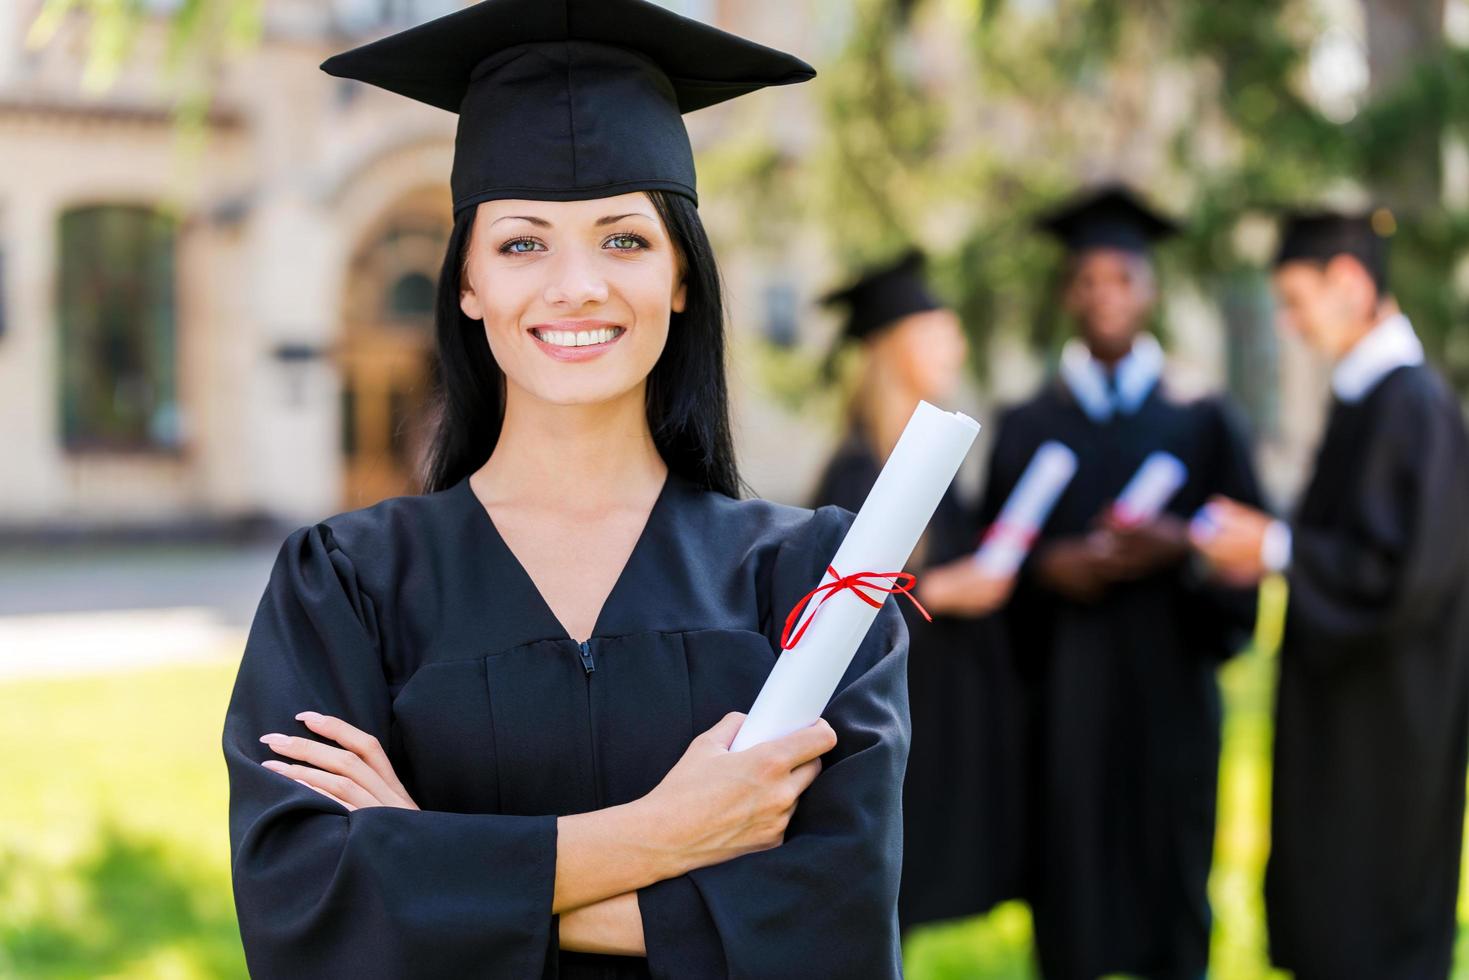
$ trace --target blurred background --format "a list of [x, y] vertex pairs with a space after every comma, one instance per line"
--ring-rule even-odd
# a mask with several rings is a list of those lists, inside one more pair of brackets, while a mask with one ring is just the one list
[[[450, 221], [447, 185], [455, 117], [316, 70], [328, 54], [457, 8], [459, 0], [0, 0], [0, 752], [0, 976], [243, 977], [229, 887], [225, 774], [217, 740], [234, 668], [275, 551], [289, 528], [412, 489], [432, 381], [432, 297]], [[1438, 366], [1464, 391], [1469, 376], [1469, 0], [667, 0], [665, 6], [803, 56], [820, 70], [819, 81], [691, 115], [704, 211], [729, 287], [737, 434], [745, 476], [759, 495], [801, 503], [840, 428], [845, 393], [823, 383], [820, 365], [838, 324], [812, 301], [858, 263], [883, 259], [911, 241], [932, 254], [937, 284], [965, 318], [974, 369], [958, 407], [984, 419], [1033, 390], [1053, 362], [1066, 326], [1051, 303], [1061, 256], [1030, 230], [1030, 217], [1083, 182], [1125, 179], [1189, 225], [1159, 256], [1165, 299], [1158, 325], [1182, 388], [1229, 390], [1249, 415], [1272, 502], [1288, 508], [1308, 466], [1325, 408], [1328, 368], [1275, 330], [1265, 266], [1275, 242], [1271, 208], [1306, 198], [1352, 207], [1373, 200], [1394, 210], [1395, 290]], [[1273, 648], [1281, 598], [1267, 590], [1260, 636], [1220, 674], [1229, 705], [1212, 896], [1216, 914], [1213, 977], [1269, 977], [1258, 887], [1266, 849]], [[915, 979], [1032, 977], [1028, 911], [1012, 903], [983, 918], [921, 931], [906, 951]], [[984, 446], [963, 478], [973, 491]]]

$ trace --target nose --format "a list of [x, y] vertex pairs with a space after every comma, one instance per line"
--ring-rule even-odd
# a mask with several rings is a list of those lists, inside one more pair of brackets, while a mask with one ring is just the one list
[[543, 296], [544, 301], [549, 305], [561, 308], [575, 309], [607, 302], [609, 292], [605, 277], [598, 270], [595, 256], [588, 255], [584, 249], [564, 249], [550, 267], [551, 276], [547, 283]]

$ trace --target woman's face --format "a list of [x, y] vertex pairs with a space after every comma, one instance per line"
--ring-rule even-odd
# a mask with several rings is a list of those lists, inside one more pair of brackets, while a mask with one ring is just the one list
[[957, 314], [945, 308], [908, 315], [880, 333], [873, 341], [873, 355], [892, 368], [907, 390], [924, 400], [941, 401], [949, 396], [959, 381], [967, 354], [967, 344]]
[[510, 385], [543, 401], [560, 405], [592, 404], [611, 400], [642, 386], [665, 347], [672, 313], [683, 311], [686, 300], [681, 259], [650, 198], [641, 192], [573, 203], [499, 199], [478, 205], [466, 257], [460, 301], [465, 316], [482, 321], [491, 351]]

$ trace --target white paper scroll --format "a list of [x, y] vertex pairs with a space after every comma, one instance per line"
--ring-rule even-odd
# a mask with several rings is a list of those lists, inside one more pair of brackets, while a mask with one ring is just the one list
[[[920, 402], [830, 564], [841, 574], [901, 571], [979, 432], [979, 424], [963, 414], [945, 412], [926, 402]], [[818, 721], [879, 611], [846, 588], [831, 594], [824, 603], [810, 602], [799, 621], [808, 625], [798, 644], [780, 655], [730, 748], [735, 752], [788, 734]], [[815, 586], [835, 580], [827, 573]]]
[[1188, 473], [1186, 464], [1168, 452], [1157, 451], [1148, 456], [1114, 503], [1114, 515], [1124, 524], [1142, 524], [1158, 516], [1186, 481]]
[[1036, 451], [974, 556], [974, 560], [989, 574], [1002, 577], [1013, 575], [1018, 571], [1050, 513], [1076, 473], [1078, 462], [1076, 454], [1066, 445], [1053, 440], [1043, 443]]

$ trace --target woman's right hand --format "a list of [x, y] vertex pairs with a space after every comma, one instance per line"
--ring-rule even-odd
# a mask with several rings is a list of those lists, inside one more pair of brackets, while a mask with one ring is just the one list
[[821, 771], [820, 757], [838, 744], [835, 732], [824, 720], [779, 739], [735, 753], [728, 749], [746, 716], [735, 711], [694, 739], [680, 760], [638, 805], [644, 810], [650, 834], [658, 839], [680, 873], [779, 846], [801, 795]]

